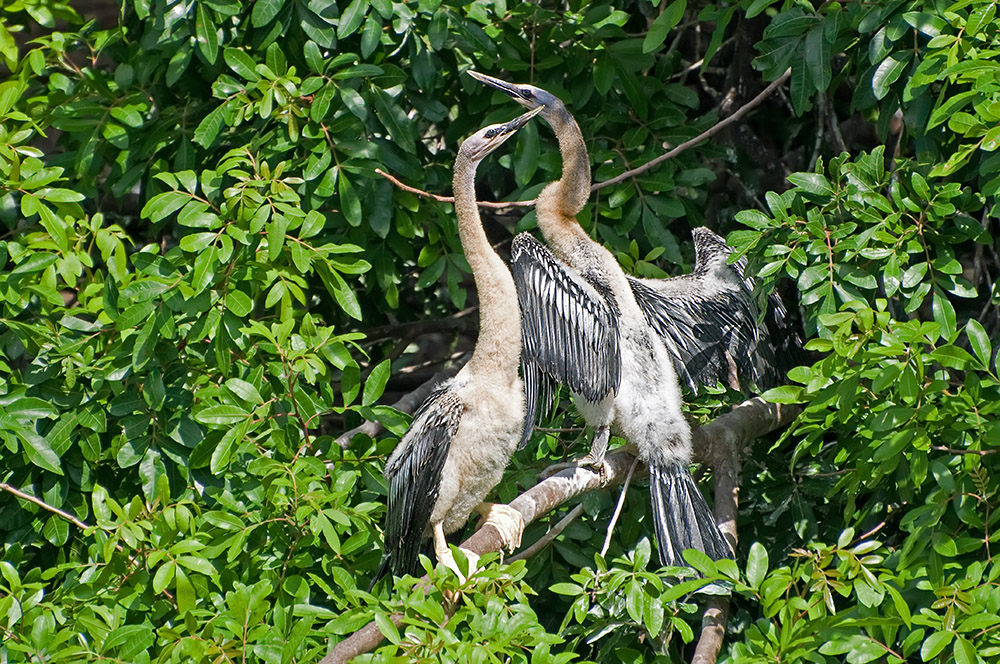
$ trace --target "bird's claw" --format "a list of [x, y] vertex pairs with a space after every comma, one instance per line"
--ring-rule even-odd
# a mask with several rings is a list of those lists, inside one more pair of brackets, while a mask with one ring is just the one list
[[483, 518], [479, 528], [489, 524], [500, 534], [502, 547], [513, 553], [520, 545], [525, 523], [521, 513], [507, 505], [502, 504], [482, 503], [477, 510]]

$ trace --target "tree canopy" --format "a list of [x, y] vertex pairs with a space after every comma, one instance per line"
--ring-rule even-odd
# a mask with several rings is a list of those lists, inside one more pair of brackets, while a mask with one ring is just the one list
[[[863, 3], [804, 0], [607, 0], [534, 3], [364, 0], [131, 0], [95, 19], [86, 1], [0, 0], [0, 409], [0, 660], [15, 662], [312, 662], [373, 619], [387, 641], [361, 661], [668, 662], [691, 659], [709, 595], [693, 592], [708, 581], [732, 587], [720, 662], [985, 662], [1000, 659], [1000, 563], [992, 558], [1000, 517], [1000, 307], [1000, 19], [991, 0], [893, 0]], [[527, 546], [558, 525], [551, 542], [518, 561], [491, 556], [466, 583], [444, 569], [365, 592], [380, 558], [386, 487], [380, 470], [429, 385], [461, 364], [476, 334], [475, 296], [449, 204], [420, 193], [448, 196], [457, 144], [478, 128], [517, 116], [521, 108], [463, 74], [469, 68], [545, 88], [563, 99], [582, 127], [598, 184], [645, 164], [739, 112], [772, 81], [780, 81], [747, 115], [653, 168], [598, 188], [579, 221], [636, 275], [659, 278], [691, 269], [690, 229], [707, 224], [747, 258], [763, 294], [777, 288], [802, 327], [810, 358], [763, 399], [801, 410], [791, 424], [735, 449], [739, 545], [735, 562], [689, 556], [700, 577], [683, 568], [657, 569], [646, 488], [633, 481], [602, 555], [618, 487], [590, 491], [541, 517], [524, 533]], [[528, 202], [561, 171], [560, 156], [549, 127], [536, 120], [480, 167], [481, 199]], [[538, 471], [588, 449], [590, 434], [565, 395], [494, 493], [505, 503], [535, 484]], [[483, 209], [488, 232], [502, 252], [515, 232], [536, 228], [530, 204]], [[722, 386], [686, 398], [691, 422], [710, 423], [747, 397]]]

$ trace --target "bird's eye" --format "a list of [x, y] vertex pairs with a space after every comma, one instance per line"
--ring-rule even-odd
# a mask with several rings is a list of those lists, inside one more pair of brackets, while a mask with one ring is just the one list
[[526, 88], [521, 88], [520, 91], [521, 95], [527, 98], [531, 98], [534, 96], [530, 89]]
[[485, 138], [490, 139], [496, 136], [500, 132], [500, 128], [492, 128], [487, 130], [484, 134]]

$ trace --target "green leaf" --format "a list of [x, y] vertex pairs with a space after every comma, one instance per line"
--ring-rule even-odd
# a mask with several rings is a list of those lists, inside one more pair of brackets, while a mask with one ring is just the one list
[[256, 71], [255, 64], [248, 54], [240, 50], [233, 48], [226, 48], [223, 53], [224, 60], [231, 69], [247, 81], [254, 82], [259, 81], [260, 77]]
[[247, 432], [250, 423], [249, 419], [245, 418], [234, 427], [230, 429], [225, 433], [213, 452], [210, 464], [210, 469], [213, 474], [219, 474], [228, 467], [231, 461], [233, 453], [238, 444], [242, 442]]
[[176, 600], [179, 612], [183, 613], [194, 610], [197, 604], [197, 596], [194, 588], [184, 571], [178, 567], [175, 573], [175, 582]]
[[256, 29], [267, 25], [278, 15], [284, 4], [283, 0], [255, 0], [251, 17], [251, 23]]
[[155, 223], [160, 221], [181, 208], [191, 200], [191, 196], [186, 193], [175, 191], [170, 191], [159, 194], [149, 199], [141, 211], [141, 216], [146, 218]]
[[875, 95], [876, 99], [882, 99], [887, 95], [891, 88], [892, 84], [896, 82], [909, 64], [911, 56], [909, 52], [897, 52], [890, 55], [878, 65], [874, 74], [872, 82], [872, 88]]
[[759, 588], [767, 573], [769, 561], [766, 549], [758, 542], [754, 542], [751, 546], [747, 561], [746, 573], [748, 585], [755, 590]]
[[214, 64], [218, 56], [218, 52], [219, 44], [216, 25], [210, 17], [208, 7], [204, 4], [198, 2], [197, 9], [195, 27], [195, 32], [199, 50], [205, 59], [210, 64]]
[[832, 75], [831, 61], [832, 57], [831, 46], [824, 37], [824, 25], [819, 25], [811, 30], [808, 34], [805, 41], [805, 65], [809, 70], [814, 89], [819, 92], [823, 92], [829, 87]]
[[36, 252], [30, 254], [27, 259], [17, 264], [15, 268], [10, 273], [11, 277], [24, 274], [32, 274], [43, 270], [55, 263], [58, 257], [54, 253]]
[[787, 177], [789, 182], [810, 194], [824, 198], [829, 198], [834, 195], [834, 191], [828, 179], [821, 174], [815, 173], [793, 173]]
[[360, 201], [345, 173], [341, 170], [338, 180], [338, 191], [340, 196], [341, 210], [348, 222], [352, 226], [356, 227], [360, 225], [362, 220], [362, 210]]
[[369, 0], [352, 0], [341, 16], [337, 31], [337, 35], [341, 40], [351, 35], [359, 28], [369, 7]]
[[217, 425], [222, 425], [235, 424], [246, 420], [250, 414], [240, 406], [225, 404], [217, 404], [199, 411], [194, 415], [194, 419], [202, 424]]
[[382, 394], [390, 374], [390, 360], [384, 360], [373, 369], [366, 380], [362, 397], [362, 406], [368, 406], [375, 402]]
[[989, 367], [990, 360], [992, 355], [992, 348], [989, 336], [982, 324], [978, 321], [970, 318], [966, 326], [966, 332], [969, 339], [971, 348], [980, 362], [985, 367]]
[[401, 641], [400, 635], [394, 623], [386, 616], [382, 613], [375, 613], [375, 622], [379, 630], [385, 638], [395, 645], [399, 645]]
[[252, 384], [239, 378], [230, 378], [225, 384], [227, 388], [231, 390], [242, 400], [259, 405], [264, 402], [263, 398]]
[[940, 325], [940, 337], [945, 340], [952, 339], [956, 332], [956, 315], [954, 307], [948, 299], [942, 294], [935, 292], [932, 299], [932, 312], [934, 320]]
[[978, 660], [976, 646], [970, 641], [963, 637], [959, 636], [954, 643], [953, 650], [956, 664], [977, 664]]
[[933, 633], [927, 637], [920, 649], [921, 659], [926, 662], [936, 657], [953, 639], [955, 633], [948, 631], [942, 631]]
[[[376, 115], [385, 127], [393, 141], [406, 152], [415, 153], [415, 141], [411, 133], [411, 122], [393, 100], [391, 96], [384, 90], [377, 90], [374, 95]], [[363, 0], [354, 0], [358, 2]]]
[[659, 49], [666, 39], [670, 31], [677, 25], [684, 14], [687, 4], [687, 0], [673, 0], [657, 17], [650, 26], [643, 41], [642, 48], [642, 53], [649, 53]]
[[196, 128], [192, 136], [192, 140], [205, 148], [210, 147], [217, 137], [221, 130], [224, 124], [224, 117], [229, 101], [219, 106], [205, 116]]
[[18, 425], [13, 428], [24, 444], [25, 455], [32, 464], [59, 475], [63, 475], [59, 456], [52, 449], [48, 441], [37, 433], [31, 425], [23, 426]]

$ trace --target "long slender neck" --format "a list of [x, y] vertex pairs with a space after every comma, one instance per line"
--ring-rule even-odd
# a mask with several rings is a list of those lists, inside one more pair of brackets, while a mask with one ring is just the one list
[[481, 373], [508, 373], [516, 377], [521, 348], [520, 315], [514, 281], [507, 267], [493, 249], [483, 229], [476, 201], [474, 181], [477, 164], [460, 151], [455, 164], [453, 184], [459, 233], [465, 255], [473, 274], [479, 297], [479, 335], [474, 352], [467, 366], [470, 371]]
[[585, 206], [589, 198], [591, 181], [587, 149], [580, 128], [565, 107], [543, 110], [543, 116], [551, 126], [557, 137], [563, 162], [561, 178], [545, 187], [537, 199], [536, 208], [539, 227], [553, 249], [565, 259], [571, 261], [580, 243], [592, 242], [576, 220], [576, 216]]
[[553, 251], [565, 262], [580, 272], [582, 277], [603, 291], [609, 290], [613, 293], [621, 312], [641, 317], [623, 269], [612, 254], [587, 234], [576, 220], [576, 216], [584, 207], [589, 199], [591, 182], [588, 155], [581, 131], [570, 113], [564, 107], [543, 111], [542, 115], [552, 127], [558, 140], [563, 163], [561, 179], [544, 187], [536, 202], [536, 211], [539, 227]]

